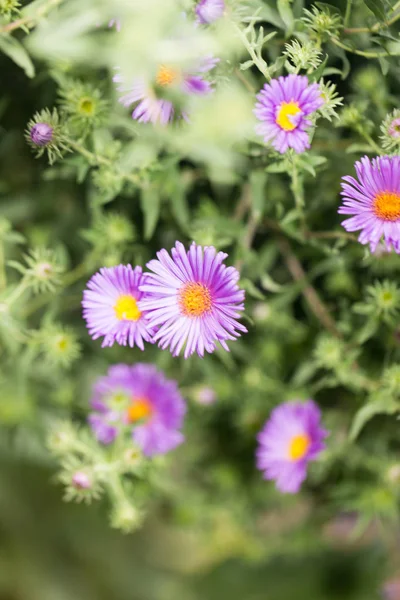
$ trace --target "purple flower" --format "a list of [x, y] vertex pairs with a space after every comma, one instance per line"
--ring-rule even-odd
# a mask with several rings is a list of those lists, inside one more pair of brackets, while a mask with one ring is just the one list
[[44, 146], [51, 142], [53, 137], [53, 128], [49, 124], [42, 122], [44, 123], [35, 123], [30, 130], [29, 134], [32, 142], [34, 144], [37, 146]]
[[388, 250], [392, 247], [396, 253], [400, 253], [400, 156], [384, 156], [371, 160], [366, 156], [355, 163], [355, 167], [358, 180], [351, 176], [342, 177], [342, 188], [343, 204], [339, 209], [339, 214], [354, 215], [341, 223], [349, 232], [361, 230], [358, 240], [363, 244], [370, 244], [371, 251], [374, 253], [382, 237]]
[[265, 142], [270, 143], [278, 152], [283, 153], [289, 148], [293, 148], [296, 153], [302, 153], [311, 146], [307, 129], [312, 125], [312, 121], [307, 117], [321, 107], [324, 103], [319, 85], [315, 83], [310, 85], [306, 76], [292, 74], [287, 76], [274, 79], [261, 90], [257, 96], [258, 101], [254, 110], [255, 117], [263, 122], [256, 126], [256, 132], [263, 137]]
[[94, 411], [89, 417], [89, 422], [98, 441], [104, 444], [110, 444], [122, 429], [127, 427], [132, 429], [132, 436], [134, 441], [142, 450], [145, 455], [163, 454], [174, 448], [183, 442], [184, 437], [180, 431], [186, 409], [185, 403], [180, 394], [175, 381], [167, 380], [162, 372], [158, 371], [154, 365], [139, 363], [133, 366], [122, 364], [112, 366], [105, 377], [100, 378], [95, 385], [91, 404]]
[[174, 356], [178, 356], [185, 344], [185, 358], [196, 352], [202, 357], [205, 351], [211, 353], [215, 350], [217, 341], [228, 351], [226, 340], [233, 340], [240, 336], [240, 332], [247, 332], [246, 328], [236, 320], [240, 317], [240, 311], [244, 310], [244, 291], [238, 288], [239, 272], [233, 267], [228, 267], [222, 263], [227, 255], [210, 246], [203, 247], [193, 243], [187, 252], [182, 243], [177, 242], [171, 252], [172, 256], [164, 249], [157, 253], [158, 260], [151, 260], [147, 266], [153, 273], [148, 275], [146, 281], [139, 289], [148, 295], [140, 303], [140, 308], [149, 312], [149, 323], [151, 327], [159, 327], [153, 339], [164, 349], [169, 347]]
[[173, 119], [177, 105], [177, 99], [179, 104], [183, 103], [182, 117], [187, 119], [187, 114], [185, 110], [185, 97], [195, 95], [206, 95], [212, 91], [211, 84], [203, 78], [203, 74], [213, 69], [219, 60], [212, 57], [205, 57], [196, 68], [189, 72], [182, 71], [180, 67], [172, 65], [160, 65], [155, 73], [153, 82], [149, 82], [142, 78], [135, 78], [127, 84], [125, 78], [119, 73], [114, 76], [113, 80], [117, 85], [117, 90], [123, 94], [119, 101], [126, 107], [136, 105], [132, 113], [132, 118], [145, 123], [149, 122], [165, 125]]
[[151, 342], [153, 331], [149, 326], [146, 313], [138, 308], [138, 303], [143, 297], [143, 293], [139, 291], [139, 287], [145, 280], [141, 266], [134, 269], [129, 265], [120, 265], [112, 268], [103, 268], [90, 279], [83, 294], [83, 316], [86, 321], [89, 332], [93, 339], [104, 337], [102, 347], [111, 346], [116, 342], [121, 345], [138, 346], [142, 351], [144, 348], [144, 341]]
[[225, 9], [225, 5], [224, 0], [201, 0], [196, 4], [195, 10], [197, 18], [197, 22], [204, 24], [210, 24], [222, 17]]
[[275, 480], [277, 489], [285, 493], [295, 493], [299, 491], [302, 483], [306, 479], [308, 462], [315, 459], [325, 447], [323, 440], [329, 434], [320, 426], [321, 413], [314, 401], [310, 400], [306, 402], [286, 402], [274, 408], [269, 419], [257, 437], [259, 444], [257, 451], [257, 468], [264, 471], [264, 479]]

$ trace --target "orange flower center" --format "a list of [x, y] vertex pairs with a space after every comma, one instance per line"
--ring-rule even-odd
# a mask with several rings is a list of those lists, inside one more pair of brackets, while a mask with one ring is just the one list
[[185, 285], [181, 290], [179, 294], [179, 304], [183, 314], [190, 317], [199, 317], [212, 309], [212, 299], [210, 291], [204, 284], [191, 282]]
[[373, 209], [376, 216], [383, 220], [390, 221], [395, 221], [400, 218], [400, 194], [393, 192], [388, 192], [384, 191], [386, 192], [381, 192], [376, 195], [373, 202]]
[[292, 101], [288, 102], [282, 102], [278, 110], [276, 117], [276, 122], [283, 130], [288, 131], [292, 131], [297, 127], [297, 123], [295, 123], [289, 118], [297, 114], [302, 111], [301, 110], [297, 102]]
[[158, 70], [156, 76], [156, 83], [160, 86], [167, 87], [174, 83], [179, 77], [179, 71], [170, 67], [163, 65], [161, 65]]
[[141, 317], [141, 313], [138, 308], [136, 300], [133, 296], [129, 295], [122, 295], [118, 298], [114, 308], [115, 314], [118, 320], [137, 321]]
[[289, 456], [292, 461], [296, 461], [302, 459], [308, 451], [311, 441], [307, 434], [301, 434], [293, 437], [290, 443], [289, 450]]
[[127, 416], [130, 423], [133, 423], [142, 420], [147, 420], [151, 416], [153, 412], [153, 408], [150, 403], [148, 399], [144, 397], [137, 397], [139, 398], [134, 398], [132, 403], [127, 410]]

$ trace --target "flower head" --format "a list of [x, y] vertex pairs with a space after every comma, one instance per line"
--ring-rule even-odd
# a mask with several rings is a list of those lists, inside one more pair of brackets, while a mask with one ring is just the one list
[[224, 0], [200, 0], [197, 4], [195, 8], [196, 15], [198, 23], [205, 24], [210, 24], [222, 17], [225, 9], [225, 5]]
[[273, 410], [269, 419], [258, 436], [259, 445], [257, 451], [257, 467], [264, 472], [264, 479], [275, 480], [277, 489], [285, 493], [297, 493], [306, 477], [308, 462], [315, 459], [325, 447], [323, 440], [328, 434], [320, 425], [321, 414], [318, 407], [311, 399], [306, 402], [286, 402], [280, 405]]
[[31, 128], [29, 133], [32, 143], [37, 146], [44, 146], [48, 144], [52, 140], [53, 136], [53, 127], [47, 123], [43, 122], [39, 122], [34, 124]]
[[315, 83], [310, 85], [306, 76], [292, 74], [287, 76], [272, 80], [269, 84], [265, 84], [263, 89], [258, 93], [254, 115], [262, 122], [256, 126], [256, 132], [263, 137], [266, 143], [271, 142], [272, 146], [280, 153], [286, 152], [288, 148], [293, 148], [297, 153], [301, 153], [310, 147], [309, 135], [307, 129], [313, 124], [308, 117], [324, 104], [319, 85]]
[[89, 417], [89, 422], [98, 440], [102, 443], [110, 444], [125, 427], [131, 429], [133, 440], [145, 455], [163, 454], [171, 450], [183, 442], [184, 438], [180, 431], [186, 409], [185, 403], [180, 394], [175, 381], [167, 380], [162, 372], [158, 371], [154, 365], [139, 363], [133, 366], [122, 364], [112, 366], [105, 377], [100, 378], [95, 386], [91, 404], [94, 411]]
[[355, 163], [355, 167], [358, 180], [351, 176], [342, 177], [342, 188], [343, 204], [339, 209], [338, 213], [352, 216], [341, 223], [345, 229], [350, 232], [360, 230], [359, 241], [363, 244], [369, 243], [372, 252], [374, 252], [382, 238], [388, 248], [392, 247], [396, 252], [400, 254], [400, 156], [388, 156], [378, 157], [371, 160], [366, 156]]
[[121, 345], [137, 346], [144, 350], [144, 341], [151, 342], [153, 331], [148, 322], [145, 312], [138, 308], [138, 302], [144, 297], [139, 287], [145, 280], [141, 267], [133, 268], [129, 265], [120, 265], [109, 268], [103, 268], [91, 278], [83, 295], [83, 315], [93, 339], [104, 337], [102, 347], [111, 346], [116, 342]]
[[197, 95], [205, 95], [211, 92], [212, 88], [210, 83], [204, 77], [204, 73], [214, 68], [219, 59], [208, 57], [190, 71], [183, 71], [178, 65], [160, 64], [154, 74], [153, 80], [149, 82], [142, 78], [134, 78], [131, 82], [127, 83], [124, 76], [119, 73], [112, 79], [117, 85], [117, 90], [123, 94], [120, 98], [120, 102], [126, 107], [135, 105], [131, 118], [144, 123], [150, 122], [164, 125], [173, 120], [176, 109], [183, 105], [181, 116], [187, 118], [185, 107], [185, 102], [188, 96]]
[[222, 263], [228, 255], [210, 246], [201, 247], [193, 242], [188, 252], [181, 243], [177, 242], [171, 252], [172, 256], [164, 249], [157, 254], [158, 260], [151, 260], [147, 266], [153, 273], [149, 274], [144, 284], [139, 287], [148, 296], [140, 302], [141, 309], [149, 311], [149, 323], [151, 327], [159, 327], [153, 339], [164, 349], [169, 347], [174, 356], [178, 355], [185, 344], [185, 359], [196, 351], [200, 357], [206, 352], [213, 353], [218, 342], [228, 351], [227, 340], [233, 340], [248, 330], [237, 321], [244, 306], [244, 291], [238, 288], [239, 272], [233, 267], [228, 267]]

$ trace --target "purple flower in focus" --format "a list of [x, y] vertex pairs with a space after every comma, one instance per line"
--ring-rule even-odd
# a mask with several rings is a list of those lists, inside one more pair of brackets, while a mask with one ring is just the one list
[[351, 217], [342, 222], [343, 227], [350, 232], [361, 230], [358, 240], [363, 244], [370, 244], [371, 251], [375, 252], [382, 237], [388, 251], [392, 247], [398, 255], [400, 251], [400, 156], [382, 156], [371, 160], [366, 156], [355, 163], [357, 179], [351, 176], [342, 177], [342, 187], [343, 205], [338, 209], [339, 214], [352, 215]]
[[197, 18], [197, 22], [204, 24], [210, 24], [222, 17], [225, 9], [225, 5], [224, 0], [201, 0], [196, 4], [195, 10]]
[[42, 122], [44, 123], [35, 123], [31, 128], [29, 133], [32, 143], [37, 146], [44, 146], [51, 142], [53, 137], [53, 128], [49, 124]]
[[275, 480], [277, 489], [285, 493], [297, 493], [306, 477], [308, 462], [315, 459], [325, 447], [323, 440], [328, 434], [320, 425], [321, 413], [314, 401], [309, 400], [305, 402], [286, 402], [273, 409], [270, 417], [257, 437], [259, 444], [256, 455], [257, 459], [257, 468], [264, 471], [264, 478], [268, 480]]
[[261, 123], [256, 126], [256, 132], [263, 137], [266, 143], [271, 143], [275, 150], [284, 154], [289, 148], [293, 148], [296, 153], [301, 153], [310, 147], [309, 135], [307, 131], [312, 124], [308, 116], [321, 107], [324, 103], [319, 85], [315, 83], [310, 85], [306, 76], [292, 74], [285, 77], [282, 76], [267, 83], [257, 96], [258, 101], [254, 110], [254, 114]]
[[[126, 82], [125, 78], [119, 73], [114, 76], [113, 80], [117, 85], [117, 90], [122, 93], [119, 101], [126, 107], [136, 105], [132, 113], [132, 118], [145, 123], [149, 122], [165, 125], [173, 119], [178, 102], [179, 106], [185, 103], [185, 97], [195, 95], [208, 95], [212, 90], [211, 84], [203, 78], [203, 74], [213, 69], [220, 60], [212, 57], [207, 57], [194, 69], [189, 72], [183, 72], [178, 66], [166, 65], [159, 66], [152, 82], [148, 82], [142, 78], [135, 78], [130, 82]], [[187, 119], [184, 105], [180, 116]]]
[[145, 280], [141, 267], [133, 268], [129, 265], [120, 265], [112, 268], [103, 268], [90, 279], [83, 294], [83, 316], [86, 321], [89, 332], [93, 339], [104, 337], [102, 347], [111, 346], [116, 342], [121, 345], [138, 346], [142, 351], [144, 348], [144, 341], [151, 342], [153, 331], [149, 326], [146, 314], [138, 308], [138, 302], [144, 297], [138, 288]]
[[132, 366], [122, 364], [112, 366], [105, 377], [100, 378], [95, 385], [91, 404], [94, 411], [89, 417], [89, 423], [98, 441], [104, 444], [109, 444], [114, 440], [122, 428], [131, 427], [133, 440], [142, 450], [145, 455], [163, 454], [171, 450], [183, 442], [184, 438], [180, 431], [186, 409], [185, 403], [180, 394], [175, 381], [167, 380], [162, 372], [158, 371], [154, 365], [138, 363]]
[[186, 358], [195, 352], [202, 357], [205, 351], [211, 353], [215, 350], [218, 341], [225, 350], [229, 350], [226, 341], [235, 339], [240, 336], [240, 332], [247, 332], [246, 328], [238, 322], [240, 311], [244, 310], [244, 291], [238, 288], [239, 272], [233, 267], [228, 267], [222, 263], [228, 255], [210, 246], [201, 247], [193, 242], [188, 252], [182, 243], [177, 242], [171, 252], [172, 256], [164, 249], [157, 253], [158, 260], [152, 260], [147, 265], [153, 273], [148, 275], [145, 283], [139, 289], [147, 295], [139, 304], [140, 308], [148, 312], [150, 326], [158, 329], [153, 338], [164, 349], [168, 347], [174, 356], [178, 355], [186, 343], [184, 354]]

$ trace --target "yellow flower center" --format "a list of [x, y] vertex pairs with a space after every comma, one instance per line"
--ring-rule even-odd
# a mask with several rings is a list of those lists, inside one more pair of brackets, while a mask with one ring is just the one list
[[137, 397], [139, 398], [134, 398], [132, 403], [127, 410], [127, 416], [130, 423], [133, 423], [142, 420], [147, 419], [153, 414], [153, 409], [148, 399], [144, 397]]
[[141, 313], [138, 308], [137, 303], [134, 297], [130, 295], [121, 295], [118, 299], [114, 307], [115, 314], [118, 320], [137, 321], [141, 317]]
[[386, 192], [381, 192], [376, 195], [373, 202], [373, 209], [376, 216], [383, 220], [390, 221], [395, 221], [400, 218], [400, 194], [393, 192], [388, 192], [384, 191]]
[[161, 65], [158, 70], [156, 77], [156, 83], [160, 86], [167, 87], [174, 83], [179, 77], [179, 71], [170, 67], [163, 65]]
[[294, 130], [298, 125], [289, 118], [301, 112], [301, 110], [297, 102], [291, 101], [289, 102], [282, 102], [277, 112], [276, 118], [276, 122], [282, 129], [286, 131], [290, 131]]
[[181, 290], [179, 294], [179, 304], [183, 314], [190, 317], [197, 317], [201, 316], [207, 312], [212, 308], [212, 299], [210, 291], [204, 284], [191, 282], [185, 285]]
[[311, 441], [307, 434], [301, 434], [293, 437], [290, 443], [289, 450], [289, 456], [292, 461], [296, 461], [302, 459], [308, 451]]

